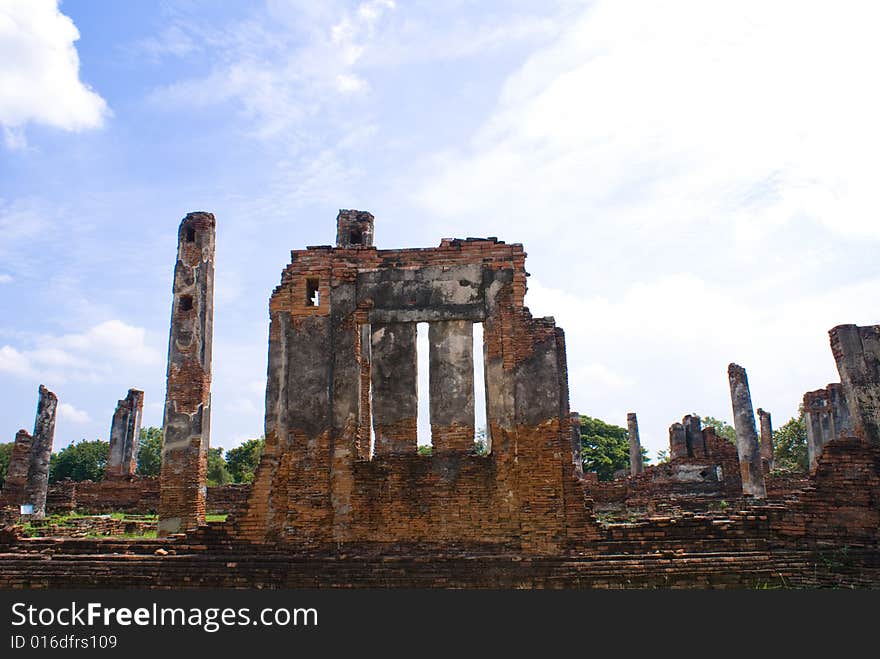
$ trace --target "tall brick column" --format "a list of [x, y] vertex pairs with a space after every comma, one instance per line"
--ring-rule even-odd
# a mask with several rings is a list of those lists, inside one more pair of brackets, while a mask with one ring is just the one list
[[671, 425], [669, 429], [670, 459], [673, 460], [688, 457], [686, 434], [684, 426], [680, 423], [676, 422]]
[[745, 369], [735, 364], [730, 364], [728, 370], [735, 430], [736, 430], [737, 446], [742, 481], [743, 493], [758, 498], [766, 498], [766, 491], [761, 460], [761, 453], [747, 377]]
[[774, 467], [773, 431], [772, 426], [771, 414], [760, 408], [757, 410], [760, 426], [760, 442], [762, 463], [765, 473], [769, 473]]
[[475, 431], [474, 392], [473, 321], [438, 321], [429, 324], [429, 371], [430, 417], [433, 447], [436, 453], [473, 450]]
[[189, 213], [180, 224], [178, 239], [178, 254], [173, 286], [173, 303], [169, 344], [166, 399], [164, 413], [158, 532], [160, 536], [192, 529], [205, 522], [207, 454], [210, 437], [210, 395], [212, 352], [213, 302], [215, 241], [215, 218], [209, 212]]
[[417, 448], [418, 387], [417, 382], [417, 325], [413, 323], [372, 323], [372, 396], [374, 432], [374, 455], [382, 455], [415, 453]]
[[629, 444], [630, 464], [630, 472], [633, 477], [644, 472], [638, 424], [636, 413], [630, 411], [627, 415], [628, 440]]
[[841, 378], [844, 395], [849, 408], [850, 422], [857, 437], [874, 445], [880, 445], [880, 325], [859, 327], [855, 325], [840, 325], [830, 331], [831, 346]]
[[49, 467], [54, 438], [56, 414], [58, 401], [56, 395], [41, 384], [39, 390], [39, 398], [31, 449], [31, 457], [27, 480], [25, 502], [33, 505], [33, 514], [38, 517], [44, 517], [48, 487]]
[[134, 475], [137, 467], [137, 461], [144, 397], [144, 392], [130, 388], [125, 399], [119, 400], [111, 423], [108, 460], [105, 469], [105, 478], [109, 479], [130, 477]]
[[690, 414], [684, 417], [682, 423], [685, 429], [686, 443], [689, 457], [701, 458], [707, 455], [705, 444], [703, 440], [701, 419], [698, 415]]

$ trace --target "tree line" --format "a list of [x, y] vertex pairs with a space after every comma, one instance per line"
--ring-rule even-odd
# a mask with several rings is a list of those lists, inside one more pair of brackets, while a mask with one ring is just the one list
[[[584, 415], [582, 419], [582, 457], [585, 472], [597, 472], [599, 480], [612, 480], [615, 474], [630, 467], [627, 429]], [[76, 481], [102, 481], [109, 448], [108, 442], [101, 440], [88, 441], [83, 439], [51, 455], [50, 470], [50, 483], [70, 479]], [[208, 485], [221, 485], [231, 483], [249, 483], [253, 480], [264, 444], [264, 438], [247, 440], [238, 447], [225, 451], [220, 447], [209, 449], [207, 471]], [[776, 469], [807, 472], [806, 430], [803, 410], [795, 417], [773, 432]], [[143, 476], [158, 476], [161, 468], [162, 428], [149, 427], [141, 430], [137, 474]], [[735, 431], [729, 423], [711, 416], [702, 418], [704, 427], [713, 426], [719, 436], [735, 443]], [[0, 444], [0, 488], [3, 485], [12, 451], [13, 443]], [[475, 453], [486, 454], [485, 434], [479, 434], [475, 442]], [[660, 464], [668, 459], [668, 451], [658, 452], [657, 460]], [[643, 461], [647, 465], [650, 458], [642, 447]], [[430, 447], [420, 447], [421, 452], [430, 454]]]
[[[75, 481], [100, 481], [104, 479], [104, 473], [109, 451], [109, 443], [101, 439], [91, 440], [82, 439], [51, 455], [49, 481], [56, 482], [68, 479]], [[253, 480], [264, 445], [264, 438], [247, 440], [238, 447], [226, 451], [222, 448], [210, 448], [208, 452], [207, 481], [210, 486], [234, 483], [249, 483]], [[136, 474], [145, 477], [158, 477], [161, 469], [162, 428], [148, 427], [141, 429]], [[4, 484], [14, 443], [0, 444], [0, 488]]]

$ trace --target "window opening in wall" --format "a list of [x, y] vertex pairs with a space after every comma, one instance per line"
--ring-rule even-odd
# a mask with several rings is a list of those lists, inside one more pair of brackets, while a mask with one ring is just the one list
[[419, 453], [423, 455], [431, 455], [433, 448], [430, 420], [429, 369], [429, 323], [417, 323], [417, 377], [418, 391], [417, 440]]
[[195, 229], [192, 227], [187, 227], [185, 237], [186, 242], [190, 243], [195, 241]]
[[359, 245], [363, 244], [363, 236], [362, 231], [357, 229], [353, 229], [350, 233], [350, 244], [355, 245]]
[[320, 305], [319, 280], [316, 278], [308, 278], [306, 284], [306, 299], [305, 306], [316, 307]]
[[491, 444], [489, 436], [487, 413], [486, 378], [484, 364], [484, 324], [475, 322], [473, 326], [473, 339], [474, 353], [473, 357], [474, 369], [474, 411], [475, 427], [474, 450], [478, 455], [488, 455], [491, 451]]
[[193, 297], [189, 295], [184, 295], [180, 297], [179, 306], [180, 311], [190, 311], [193, 307]]

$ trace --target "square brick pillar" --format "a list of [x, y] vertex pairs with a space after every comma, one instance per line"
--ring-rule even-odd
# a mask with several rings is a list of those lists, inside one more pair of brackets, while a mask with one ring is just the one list
[[473, 321], [441, 321], [429, 323], [429, 347], [430, 417], [433, 447], [436, 453], [473, 450], [475, 431], [474, 392]]
[[374, 456], [415, 453], [417, 449], [418, 390], [417, 379], [417, 325], [413, 323], [372, 323], [371, 358], [372, 407], [374, 430]]

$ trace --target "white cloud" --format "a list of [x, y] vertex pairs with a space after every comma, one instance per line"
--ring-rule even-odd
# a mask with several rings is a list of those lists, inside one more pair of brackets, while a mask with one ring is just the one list
[[28, 376], [32, 373], [32, 369], [30, 361], [26, 356], [14, 348], [8, 345], [5, 345], [0, 348], [0, 372], [4, 372], [19, 376]]
[[9, 283], [13, 281], [13, 277], [11, 275], [3, 273], [4, 274], [0, 274], [0, 284], [5, 284]]
[[34, 346], [28, 349], [20, 349], [7, 345], [0, 348], [0, 371], [24, 378], [38, 377], [48, 382], [61, 383], [71, 380], [93, 382], [104, 381], [120, 368], [135, 372], [161, 364], [162, 356], [159, 350], [146, 341], [146, 331], [142, 328], [129, 325], [119, 320], [109, 320], [96, 325], [84, 332], [57, 336], [45, 335], [34, 336], [30, 342]]
[[79, 79], [79, 59], [74, 43], [80, 35], [71, 18], [61, 13], [55, 0], [6, 0], [0, 9], [0, 121], [4, 128], [4, 141], [8, 148], [23, 148], [25, 141], [21, 127], [30, 122], [40, 123], [65, 130], [74, 131], [101, 126], [109, 112], [106, 101]]
[[81, 424], [90, 422], [91, 418], [87, 412], [80, 410], [70, 403], [63, 402], [59, 402], [57, 412], [58, 417], [60, 421], [69, 422], [76, 424]]
[[466, 226], [471, 218], [492, 214], [534, 233], [566, 227], [577, 217], [658, 235], [668, 228], [700, 225], [735, 231], [742, 240], [783, 225], [795, 226], [810, 217], [837, 234], [880, 238], [880, 224], [869, 210], [875, 206], [873, 164], [880, 147], [880, 93], [871, 83], [880, 48], [872, 29], [880, 17], [880, 8], [869, 3], [745, 2], [722, 4], [691, 0], [673, 4], [598, 0], [573, 21], [554, 44], [535, 53], [507, 80], [497, 106], [467, 149], [454, 149], [436, 155], [414, 197], [433, 212]]

